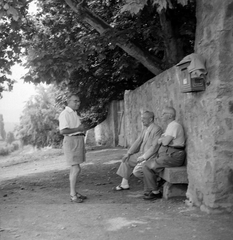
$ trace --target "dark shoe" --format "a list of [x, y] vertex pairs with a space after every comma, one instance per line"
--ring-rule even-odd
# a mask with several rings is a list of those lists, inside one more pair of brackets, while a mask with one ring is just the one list
[[87, 199], [87, 196], [85, 196], [77, 192], [76, 191], [76, 196], [81, 199], [83, 200]]
[[84, 201], [82, 199], [77, 197], [77, 195], [73, 195], [75, 196], [70, 196], [70, 201], [73, 203], [81, 203]]
[[145, 191], [144, 196], [150, 196], [148, 195], [152, 192], [146, 192]]
[[143, 197], [144, 200], [154, 200], [162, 198], [162, 193], [161, 192], [157, 194], [155, 194], [152, 192], [151, 191], [148, 195]]

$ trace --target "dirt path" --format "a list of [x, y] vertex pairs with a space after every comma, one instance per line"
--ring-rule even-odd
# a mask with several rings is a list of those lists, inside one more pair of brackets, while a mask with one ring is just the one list
[[115, 173], [125, 149], [105, 149], [97, 151], [90, 151], [87, 155], [87, 161], [84, 165], [79, 181], [79, 187], [82, 193], [89, 197], [83, 204], [73, 204], [69, 202], [68, 169], [64, 163], [61, 151], [36, 152], [28, 154], [15, 155], [0, 160], [0, 240], [20, 239], [25, 240], [77, 240], [115, 240], [119, 239], [124, 240], [128, 239], [141, 240], [157, 239], [168, 240], [189, 240], [193, 239], [202, 240], [233, 240], [233, 219], [231, 214], [207, 215], [194, 208], [187, 207], [182, 199], [164, 200], [163, 199], [150, 202], [142, 200], [142, 183], [132, 176], [130, 191], [115, 192], [111, 189], [121, 180]]

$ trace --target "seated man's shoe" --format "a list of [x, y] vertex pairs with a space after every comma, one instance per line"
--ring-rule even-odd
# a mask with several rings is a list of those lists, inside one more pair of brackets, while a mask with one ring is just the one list
[[154, 200], [162, 198], [162, 193], [160, 192], [156, 194], [155, 194], [152, 192], [148, 193], [150, 194], [144, 196], [143, 199], [146, 200]]
[[148, 195], [152, 192], [144, 192], [144, 196], [150, 196]]

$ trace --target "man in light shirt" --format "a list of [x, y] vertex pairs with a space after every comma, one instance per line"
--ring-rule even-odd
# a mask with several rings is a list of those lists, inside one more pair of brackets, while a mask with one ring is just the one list
[[154, 200], [162, 197], [162, 195], [158, 188], [157, 176], [159, 172], [160, 172], [166, 167], [175, 167], [182, 166], [184, 162], [186, 156], [185, 151], [185, 137], [183, 127], [175, 120], [176, 116], [176, 112], [174, 108], [170, 107], [165, 107], [162, 114], [162, 120], [167, 127], [164, 133], [158, 141], [159, 147], [158, 154], [155, 158], [151, 159], [144, 164], [142, 169], [143, 173], [144, 189], [144, 200]]
[[128, 190], [129, 188], [129, 179], [132, 173], [137, 177], [141, 179], [142, 177], [142, 167], [143, 163], [152, 157], [157, 154], [158, 146], [158, 140], [162, 133], [162, 129], [158, 125], [154, 123], [154, 113], [149, 111], [145, 111], [142, 115], [142, 123], [144, 127], [141, 133], [136, 140], [129, 149], [126, 155], [122, 157], [122, 161], [116, 173], [123, 178], [120, 184], [113, 189], [117, 191]]
[[84, 202], [82, 201], [88, 197], [82, 195], [76, 191], [76, 184], [79, 173], [80, 175], [81, 169], [80, 164], [85, 161], [85, 146], [84, 139], [86, 130], [83, 124], [81, 124], [79, 116], [77, 114], [76, 110], [78, 110], [80, 105], [80, 100], [78, 96], [74, 94], [70, 94], [67, 99], [67, 105], [65, 109], [60, 113], [59, 118], [59, 129], [61, 134], [64, 135], [63, 146], [64, 153], [67, 163], [70, 167], [69, 182], [70, 180], [70, 198], [71, 202], [79, 203]]

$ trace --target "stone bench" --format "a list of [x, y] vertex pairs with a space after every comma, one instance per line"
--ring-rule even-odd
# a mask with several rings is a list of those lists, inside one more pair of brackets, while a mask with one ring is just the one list
[[186, 195], [187, 188], [188, 184], [187, 167], [185, 166], [180, 166], [182, 167], [178, 167], [166, 168], [161, 172], [159, 176], [167, 182], [163, 185], [163, 198], [168, 199], [174, 197], [185, 197]]

